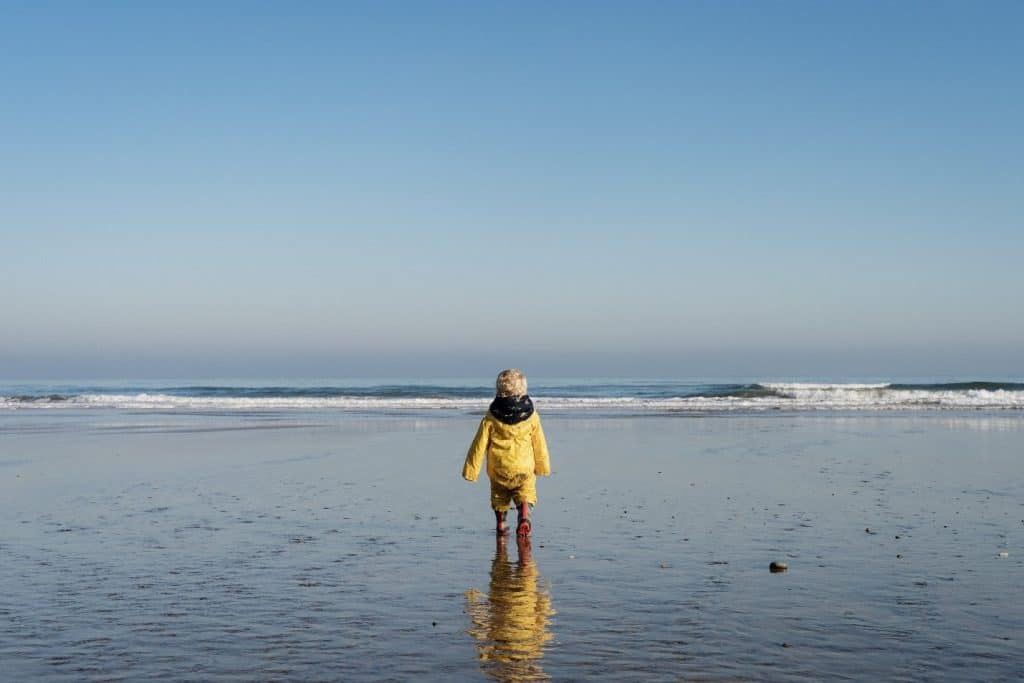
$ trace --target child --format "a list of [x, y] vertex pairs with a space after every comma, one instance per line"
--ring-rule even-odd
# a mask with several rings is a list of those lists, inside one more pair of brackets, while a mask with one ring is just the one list
[[530, 509], [537, 503], [535, 475], [546, 476], [550, 474], [549, 454], [539, 418], [527, 393], [526, 377], [519, 370], [509, 369], [499, 373], [496, 383], [496, 397], [482, 420], [466, 457], [462, 473], [464, 480], [473, 481], [477, 479], [485, 454], [487, 458], [487, 473], [491, 483], [491, 505], [495, 513], [497, 534], [501, 537], [509, 533], [506, 520], [510, 500], [514, 500], [518, 513], [517, 536], [526, 537], [531, 533]]

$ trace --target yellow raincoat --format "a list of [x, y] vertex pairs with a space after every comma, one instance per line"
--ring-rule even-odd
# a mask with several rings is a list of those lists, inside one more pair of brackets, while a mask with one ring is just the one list
[[467, 454], [462, 473], [463, 478], [469, 481], [476, 481], [486, 454], [487, 474], [491, 481], [491, 503], [494, 510], [508, 510], [510, 498], [518, 505], [522, 503], [537, 504], [535, 476], [546, 476], [550, 474], [549, 454], [539, 416], [535, 411], [529, 418], [515, 424], [505, 424], [489, 412], [482, 420]]

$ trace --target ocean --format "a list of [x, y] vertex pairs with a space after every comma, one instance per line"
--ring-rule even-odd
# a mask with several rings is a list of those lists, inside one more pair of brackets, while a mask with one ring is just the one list
[[[539, 409], [570, 413], [606, 413], [651, 414], [788, 411], [884, 411], [1024, 410], [1024, 381], [990, 380], [939, 381], [924, 379], [893, 381], [847, 381], [746, 379], [729, 381], [718, 380], [576, 379], [533, 382], [529, 390]], [[201, 411], [318, 410], [370, 413], [401, 411], [465, 412], [483, 410], [493, 395], [493, 385], [487, 380], [432, 380], [261, 381], [125, 381], [0, 383], [0, 407], [8, 410], [79, 408], [97, 409]]]

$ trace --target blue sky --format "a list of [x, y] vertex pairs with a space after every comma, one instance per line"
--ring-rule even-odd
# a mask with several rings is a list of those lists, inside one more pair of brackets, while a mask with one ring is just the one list
[[0, 11], [0, 378], [207, 376], [481, 376], [511, 364], [548, 375], [864, 375], [1021, 376], [1024, 372], [1024, 269], [1024, 56], [1022, 3], [563, 2], [549, 3], [8, 3]]

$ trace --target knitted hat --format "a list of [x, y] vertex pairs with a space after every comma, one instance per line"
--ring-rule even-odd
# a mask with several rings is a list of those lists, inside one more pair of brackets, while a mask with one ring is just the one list
[[527, 381], [525, 375], [517, 369], [506, 369], [498, 374], [496, 382], [496, 397], [522, 396], [527, 394]]

